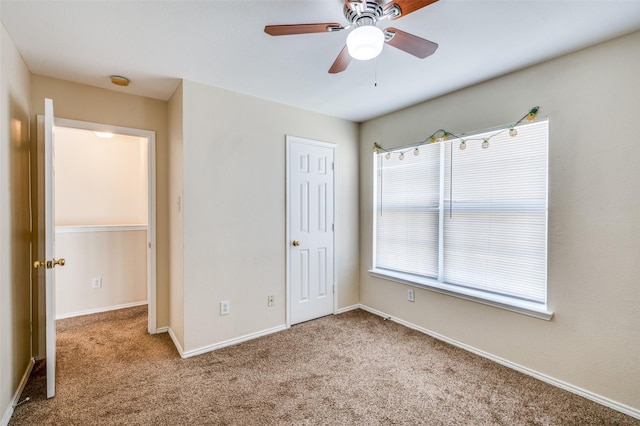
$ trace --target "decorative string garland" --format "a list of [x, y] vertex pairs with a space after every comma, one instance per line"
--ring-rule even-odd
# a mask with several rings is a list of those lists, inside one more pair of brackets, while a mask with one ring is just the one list
[[466, 143], [473, 140], [482, 141], [482, 148], [485, 149], [489, 148], [489, 141], [494, 137], [508, 130], [510, 136], [515, 137], [518, 133], [515, 127], [525, 120], [529, 122], [534, 121], [539, 110], [539, 106], [535, 106], [526, 114], [516, 122], [494, 133], [487, 137], [481, 138], [464, 138], [446, 130], [440, 129], [436, 131], [423, 141], [411, 146], [404, 150], [399, 151], [386, 149], [376, 142], [372, 145], [375, 153], [386, 152], [385, 158], [390, 160], [392, 152], [398, 152], [398, 160], [403, 160], [406, 153], [412, 151], [416, 156], [420, 154], [419, 147], [423, 145], [450, 140], [460, 140], [459, 150], [466, 150]]

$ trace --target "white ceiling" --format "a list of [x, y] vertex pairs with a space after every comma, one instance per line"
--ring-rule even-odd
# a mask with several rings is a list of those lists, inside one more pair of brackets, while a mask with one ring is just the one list
[[[392, 26], [438, 43], [436, 54], [421, 60], [387, 45], [375, 61], [352, 61], [345, 73], [331, 75], [327, 71], [344, 45], [348, 31], [275, 37], [263, 33], [264, 25], [331, 22], [346, 24], [342, 11], [344, 0], [247, 1], [98, 1], [46, 1], [0, 0], [0, 18], [31, 71], [37, 74], [164, 100], [168, 100], [182, 78], [358, 122], [362, 121], [594, 44], [640, 29], [640, 0], [636, 1], [442, 0], [395, 21], [379, 23], [380, 28]], [[129, 88], [119, 88], [110, 84], [107, 77], [113, 73], [132, 79]]]

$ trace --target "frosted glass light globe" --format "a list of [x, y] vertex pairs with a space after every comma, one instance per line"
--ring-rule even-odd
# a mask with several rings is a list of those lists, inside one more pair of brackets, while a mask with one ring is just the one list
[[349, 33], [346, 41], [348, 52], [353, 59], [362, 60], [366, 60], [374, 58], [380, 54], [383, 48], [385, 37], [383, 31], [378, 27], [371, 25], [367, 25], [356, 28]]

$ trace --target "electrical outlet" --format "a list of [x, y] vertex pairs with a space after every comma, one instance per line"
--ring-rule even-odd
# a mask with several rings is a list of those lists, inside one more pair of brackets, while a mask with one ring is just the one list
[[98, 289], [102, 287], [102, 278], [100, 277], [94, 277], [92, 280], [92, 288], [94, 289]]
[[230, 301], [226, 300], [220, 302], [220, 315], [228, 315], [230, 312]]
[[275, 306], [275, 296], [273, 295], [269, 295], [268, 298], [268, 307], [272, 307]]
[[407, 296], [407, 300], [411, 302], [415, 302], [415, 294], [414, 289], [408, 289]]

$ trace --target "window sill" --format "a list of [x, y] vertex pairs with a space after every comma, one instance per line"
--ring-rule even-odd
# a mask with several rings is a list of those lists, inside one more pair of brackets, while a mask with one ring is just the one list
[[436, 280], [398, 272], [378, 269], [368, 270], [371, 276], [408, 285], [451, 296], [471, 301], [546, 320], [551, 320], [553, 313], [547, 309], [545, 305], [511, 298], [504, 296], [485, 293], [475, 290], [456, 286], [440, 282]]

